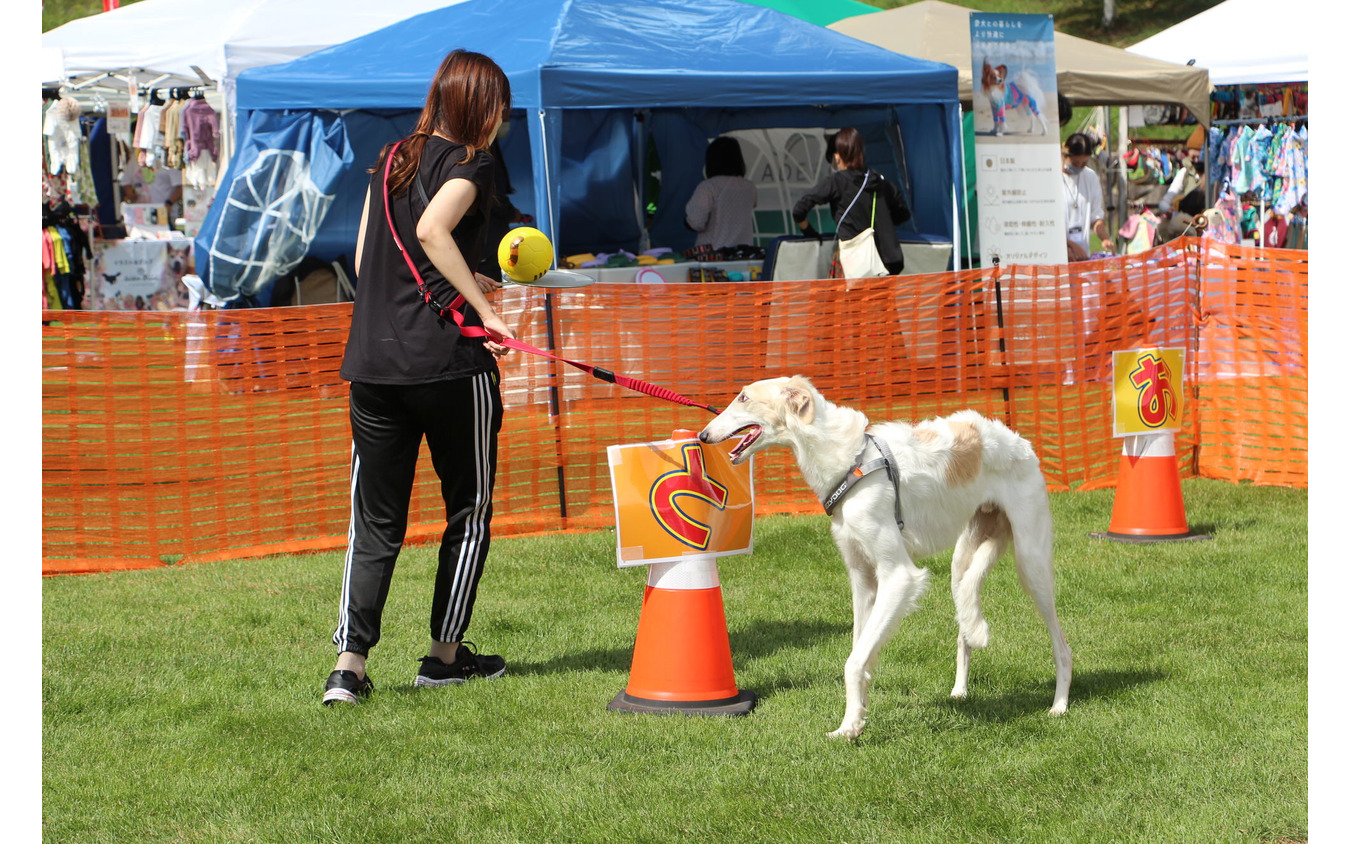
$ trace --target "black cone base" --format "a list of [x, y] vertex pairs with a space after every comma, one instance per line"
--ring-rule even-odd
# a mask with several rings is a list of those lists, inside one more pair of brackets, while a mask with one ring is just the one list
[[613, 711], [640, 712], [662, 714], [717, 715], [737, 716], [744, 715], [753, 710], [757, 702], [757, 695], [751, 691], [741, 689], [735, 697], [717, 700], [699, 701], [671, 701], [647, 699], [631, 696], [625, 691], [621, 692], [608, 704], [607, 709]]

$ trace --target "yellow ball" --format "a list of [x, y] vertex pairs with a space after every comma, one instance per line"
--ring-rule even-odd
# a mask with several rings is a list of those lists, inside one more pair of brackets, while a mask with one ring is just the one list
[[549, 239], [539, 230], [529, 227], [518, 227], [509, 231], [503, 238], [498, 249], [498, 257], [500, 266], [504, 275], [514, 281], [527, 283], [536, 281], [550, 269], [553, 261], [553, 250]]

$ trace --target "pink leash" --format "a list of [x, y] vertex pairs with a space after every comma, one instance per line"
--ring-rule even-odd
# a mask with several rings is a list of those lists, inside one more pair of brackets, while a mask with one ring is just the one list
[[600, 367], [563, 358], [512, 338], [498, 338], [479, 326], [465, 325], [462, 309], [466, 303], [462, 294], [458, 294], [448, 307], [443, 307], [434, 300], [430, 291], [400, 239], [394, 226], [389, 204], [388, 179], [394, 155], [403, 141], [399, 141], [391, 150], [386, 161], [384, 176], [384, 211], [394, 240], [414, 277], [425, 303], [442, 317], [451, 316], [463, 336], [489, 338], [506, 347], [567, 364], [604, 381], [677, 404], [705, 409], [714, 414], [719, 412], [716, 408], [697, 402], [671, 390]]

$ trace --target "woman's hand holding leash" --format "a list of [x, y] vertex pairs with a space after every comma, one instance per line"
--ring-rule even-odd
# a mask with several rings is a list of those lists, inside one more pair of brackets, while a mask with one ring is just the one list
[[506, 323], [495, 313], [481, 315], [484, 329], [488, 335], [484, 340], [485, 347], [495, 356], [501, 358], [511, 350], [499, 341], [505, 338], [516, 339], [514, 333]]

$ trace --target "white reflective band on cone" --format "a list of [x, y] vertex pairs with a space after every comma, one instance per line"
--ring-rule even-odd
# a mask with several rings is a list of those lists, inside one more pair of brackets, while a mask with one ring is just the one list
[[720, 584], [715, 556], [696, 556], [673, 562], [650, 564], [647, 586], [669, 590], [688, 590], [718, 588]]
[[1128, 457], [1136, 458], [1153, 457], [1175, 457], [1175, 449], [1173, 435], [1171, 431], [1135, 435], [1124, 437], [1122, 455]]

